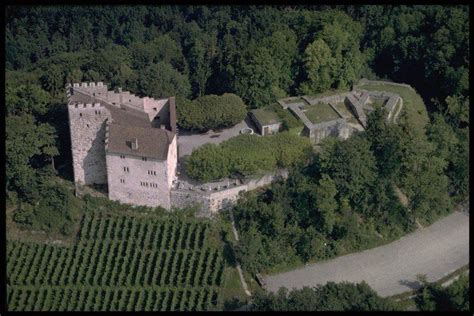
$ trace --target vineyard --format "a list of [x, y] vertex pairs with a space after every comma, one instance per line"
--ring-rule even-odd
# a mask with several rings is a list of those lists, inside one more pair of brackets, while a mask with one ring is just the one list
[[121, 216], [91, 212], [84, 216], [77, 243], [71, 247], [12, 241], [7, 241], [7, 295], [8, 309], [14, 311], [144, 311], [203, 310], [216, 309], [220, 301], [219, 290], [223, 282], [225, 266], [221, 248], [209, 241], [210, 223], [191, 220], [162, 219], [148, 216], [143, 217]]

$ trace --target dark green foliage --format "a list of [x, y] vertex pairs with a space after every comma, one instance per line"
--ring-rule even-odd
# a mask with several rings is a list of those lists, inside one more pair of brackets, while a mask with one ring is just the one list
[[354, 135], [350, 141], [333, 143], [329, 141], [324, 144], [322, 153], [319, 155], [317, 163], [321, 173], [326, 173], [332, 177], [337, 187], [340, 196], [349, 198], [349, 201], [356, 207], [363, 211], [368, 210], [369, 197], [369, 193], [376, 177], [376, 170], [375, 159], [370, 149], [370, 143], [362, 135]]
[[186, 165], [186, 171], [193, 178], [205, 182], [227, 177], [246, 176], [250, 176], [260, 172], [274, 171], [278, 168], [288, 168], [305, 162], [309, 157], [311, 147], [308, 139], [292, 135], [285, 132], [268, 137], [261, 137], [254, 135], [240, 135], [223, 142], [219, 145], [211, 144], [206, 144], [193, 151], [187, 160]]
[[426, 311], [469, 311], [469, 276], [466, 274], [462, 274], [458, 279], [445, 288], [440, 285], [435, 283], [428, 283], [425, 276], [419, 276], [419, 279], [423, 286], [418, 291], [415, 301], [419, 310]]
[[29, 227], [35, 230], [41, 230], [50, 233], [60, 233], [68, 236], [72, 231], [72, 227], [76, 225], [81, 213], [81, 204], [78, 198], [74, 196], [70, 189], [58, 183], [48, 182], [41, 183], [36, 193], [37, 197], [32, 200], [31, 203], [22, 203], [20, 207], [16, 210], [13, 217], [14, 221], [25, 227]]
[[330, 282], [325, 285], [321, 285], [315, 288], [303, 287], [302, 289], [289, 291], [285, 288], [281, 288], [276, 294], [261, 292], [257, 292], [253, 300], [252, 310], [257, 311], [391, 311], [395, 310], [394, 304], [386, 298], [382, 298], [364, 282], [355, 284], [347, 282], [338, 283]]
[[225, 93], [221, 96], [213, 95], [207, 95], [199, 97], [192, 101], [184, 99], [178, 99], [177, 108], [177, 115], [178, 125], [185, 130], [204, 131], [211, 129], [225, 128], [230, 127], [242, 121], [245, 117], [247, 113], [245, 105], [240, 97], [234, 94]]

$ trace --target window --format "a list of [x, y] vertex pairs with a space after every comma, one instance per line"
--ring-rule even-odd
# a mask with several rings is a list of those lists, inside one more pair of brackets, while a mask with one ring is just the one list
[[156, 176], [156, 171], [148, 170], [148, 175], [151, 175]]
[[93, 95], [94, 96], [97, 94], [94, 92]]
[[155, 111], [157, 111], [157, 108], [155, 107], [152, 109]]
[[123, 167], [124, 172], [129, 172], [129, 167]]
[[147, 161], [147, 157], [142, 157], [142, 161]]
[[125, 155], [120, 155], [121, 160], [122, 159], [125, 159]]
[[78, 108], [78, 104], [75, 104], [75, 108]]
[[82, 113], [80, 113], [80, 117], [82, 117]]
[[86, 104], [83, 104], [83, 108], [86, 108]]
[[87, 124], [87, 128], [91, 127], [89, 126], [91, 125]]
[[121, 184], [122, 183], [125, 183], [125, 180], [124, 179], [120, 179]]
[[131, 102], [131, 99], [129, 99], [129, 102]]

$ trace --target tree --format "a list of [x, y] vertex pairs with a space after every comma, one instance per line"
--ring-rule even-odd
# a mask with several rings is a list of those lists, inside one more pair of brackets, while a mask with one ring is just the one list
[[280, 288], [276, 294], [270, 293], [257, 292], [253, 301], [253, 305], [252, 309], [256, 311], [355, 311], [386, 311], [395, 310], [394, 304], [389, 300], [380, 296], [364, 282], [358, 283], [341, 282], [341, 283], [328, 282], [326, 285], [322, 285], [312, 288], [306, 287], [289, 291], [284, 288]]
[[7, 116], [6, 121], [6, 140], [5, 144], [6, 152], [6, 182], [7, 190], [12, 190], [18, 192], [22, 197], [30, 196], [35, 189], [35, 170], [32, 165], [42, 165], [41, 163], [46, 157], [50, 158], [58, 153], [55, 147], [55, 139], [56, 137], [54, 129], [47, 123], [40, 123], [39, 125], [31, 114], [24, 114], [20, 116], [14, 115]]
[[306, 48], [304, 56], [305, 68], [306, 75], [308, 80], [303, 83], [300, 88], [301, 93], [306, 94], [316, 94], [327, 90], [333, 85], [333, 76], [336, 60], [332, 57], [332, 53], [328, 45], [321, 39], [317, 39]]
[[370, 189], [373, 185], [376, 175], [376, 170], [375, 159], [370, 149], [370, 143], [361, 135], [357, 134], [344, 141], [332, 142], [329, 141], [325, 142], [323, 151], [318, 155], [318, 163], [320, 167], [320, 171], [329, 175], [335, 183], [338, 191], [339, 198], [345, 197], [349, 198], [354, 208], [363, 212], [368, 210], [370, 194]]
[[239, 60], [236, 72], [236, 79], [234, 82], [234, 90], [239, 95], [253, 108], [258, 108], [269, 104], [277, 99], [285, 96], [285, 93], [280, 91], [279, 84], [279, 80], [280, 76], [277, 68], [269, 50], [264, 47], [258, 46], [253, 42], [246, 50]]
[[169, 63], [163, 62], [156, 63], [158, 64], [153, 64], [145, 70], [142, 76], [140, 77], [138, 85], [139, 89], [142, 94], [150, 96], [154, 98], [163, 98], [171, 96], [178, 96], [186, 98], [191, 94], [191, 87], [187, 77], [176, 70]]
[[335, 220], [335, 216], [334, 212], [338, 206], [335, 198], [337, 191], [335, 183], [327, 174], [323, 174], [320, 180], [316, 189], [316, 200], [317, 210], [319, 214], [319, 229], [327, 235], [331, 234], [334, 226]]

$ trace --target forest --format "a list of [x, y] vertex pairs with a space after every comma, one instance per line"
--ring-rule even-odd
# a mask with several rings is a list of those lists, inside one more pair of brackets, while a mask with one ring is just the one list
[[[328, 258], [393, 240], [415, 229], [417, 221], [427, 224], [448, 213], [469, 195], [469, 7], [458, 5], [391, 5], [177, 6], [11, 6], [6, 8], [5, 51], [6, 143], [6, 177], [7, 209], [15, 209], [13, 220], [22, 227], [67, 235], [80, 217], [82, 204], [72, 194], [72, 164], [65, 87], [66, 82], [103, 81], [111, 88], [120, 87], [141, 96], [162, 97], [177, 96], [179, 128], [201, 131], [235, 124], [247, 110], [272, 106], [277, 99], [304, 94], [314, 95], [331, 90], [348, 90], [362, 78], [385, 80], [410, 84], [418, 93], [401, 91], [401, 96], [413, 105], [401, 117], [400, 123], [394, 126], [385, 125], [379, 111], [370, 116], [368, 130], [345, 141], [327, 140], [321, 152], [313, 153], [308, 165], [280, 163], [277, 156], [270, 165], [292, 165], [289, 179], [245, 196], [234, 209], [238, 230], [243, 235], [235, 253], [247, 272], [272, 271], [292, 264]], [[232, 169], [211, 170], [196, 177], [210, 179], [233, 173], [259, 169], [258, 165], [249, 163]], [[211, 106], [225, 99], [230, 105], [221, 109], [222, 121], [213, 120]], [[221, 160], [223, 149], [203, 148]], [[397, 199], [401, 190], [409, 200], [405, 206]], [[290, 148], [289, 161], [298, 158], [299, 152]], [[258, 160], [258, 154], [247, 148], [246, 152]], [[391, 307], [375, 299], [385, 309]], [[228, 156], [233, 146], [227, 144]], [[262, 298], [262, 306], [270, 304]]]

